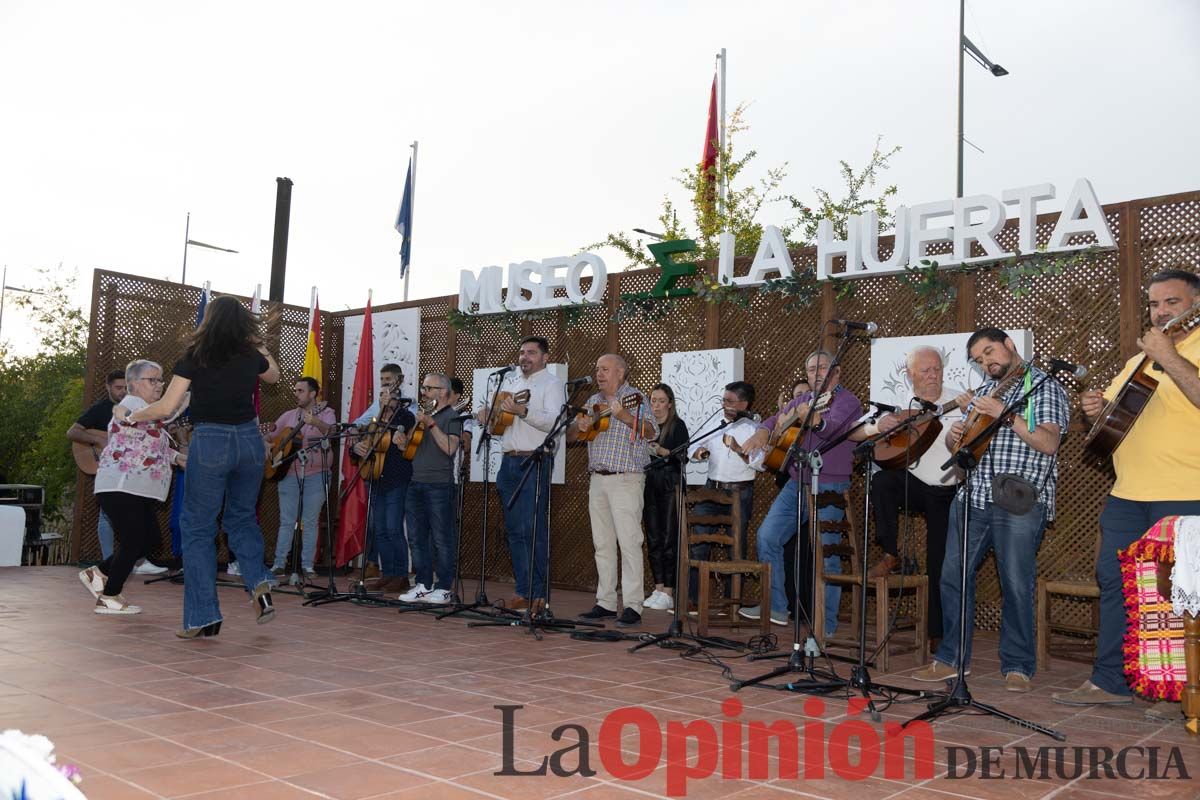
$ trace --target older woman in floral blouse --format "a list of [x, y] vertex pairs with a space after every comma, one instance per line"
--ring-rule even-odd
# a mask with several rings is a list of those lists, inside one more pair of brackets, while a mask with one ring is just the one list
[[122, 594], [123, 585], [136, 562], [147, 554], [162, 535], [157, 515], [158, 506], [167, 497], [173, 465], [185, 466], [187, 457], [173, 448], [162, 421], [131, 423], [123, 420], [127, 413], [142, 408], [159, 399], [163, 391], [162, 367], [153, 361], [135, 360], [126, 367], [128, 394], [115, 410], [108, 431], [108, 442], [100, 456], [94, 490], [101, 508], [113, 523], [117, 544], [113, 554], [99, 565], [82, 571], [78, 577], [96, 598], [95, 614], [138, 614], [142, 608], [128, 603]]

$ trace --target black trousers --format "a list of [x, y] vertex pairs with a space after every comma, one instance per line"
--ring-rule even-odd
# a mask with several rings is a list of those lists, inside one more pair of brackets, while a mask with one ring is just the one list
[[157, 500], [121, 492], [102, 492], [97, 495], [99, 505], [111, 521], [115, 535], [115, 546], [112, 555], [99, 565], [99, 569], [107, 578], [104, 595], [113, 596], [121, 593], [124, 584], [137, 561], [150, 553], [152, 548], [163, 537], [156, 510], [160, 504]]
[[902, 468], [878, 471], [872, 478], [871, 498], [876, 528], [876, 539], [886, 554], [898, 555], [899, 516], [904, 506], [907, 487], [908, 512], [923, 513], [926, 519], [926, 571], [929, 579], [928, 602], [928, 633], [931, 638], [941, 638], [943, 629], [940, 589], [943, 562], [945, 554], [950, 505], [957, 490], [957, 486], [930, 486]]
[[654, 582], [672, 590], [676, 586], [678, 526], [678, 515], [676, 505], [676, 487], [680, 481], [678, 471], [652, 470], [647, 474], [644, 492], [643, 522], [645, 529], [648, 554]]

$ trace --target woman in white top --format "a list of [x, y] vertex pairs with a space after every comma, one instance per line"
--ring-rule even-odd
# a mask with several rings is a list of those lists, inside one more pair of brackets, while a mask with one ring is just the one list
[[127, 395], [116, 408], [108, 429], [109, 439], [100, 457], [94, 490], [101, 508], [113, 523], [117, 545], [112, 555], [97, 566], [83, 570], [78, 577], [96, 598], [95, 614], [137, 614], [142, 608], [128, 603], [120, 592], [136, 561], [148, 554], [152, 546], [162, 538], [157, 514], [158, 506], [167, 497], [173, 465], [185, 466], [187, 457], [173, 448], [161, 421], [134, 423], [124, 420], [128, 413], [145, 407], [161, 397], [163, 390], [162, 369], [158, 363], [137, 359], [126, 367]]

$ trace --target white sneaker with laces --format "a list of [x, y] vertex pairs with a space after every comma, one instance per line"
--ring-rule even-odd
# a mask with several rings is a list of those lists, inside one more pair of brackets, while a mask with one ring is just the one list
[[657, 609], [659, 601], [662, 594], [659, 590], [655, 590], [643, 600], [643, 608]]
[[656, 590], [653, 594], [644, 601], [643, 606], [645, 608], [662, 611], [671, 611], [674, 607], [672, 596], [660, 591]]
[[169, 572], [166, 567], [157, 566], [147, 560], [142, 560], [137, 564], [133, 570], [133, 574], [144, 575], [161, 575]]
[[400, 595], [398, 599], [403, 602], [431, 602], [428, 597], [431, 591], [427, 589], [424, 584], [418, 583], [407, 592]]
[[99, 595], [93, 613], [105, 615], [129, 615], [141, 613], [141, 607], [135, 605], [129, 604], [121, 594], [114, 596]]
[[236, 561], [232, 561], [227, 564], [226, 574], [230, 576], [241, 576], [240, 570]]
[[447, 590], [442, 589], [438, 590], [434, 590], [426, 595], [423, 599], [424, 602], [441, 605], [449, 604], [452, 600], [451, 593]]

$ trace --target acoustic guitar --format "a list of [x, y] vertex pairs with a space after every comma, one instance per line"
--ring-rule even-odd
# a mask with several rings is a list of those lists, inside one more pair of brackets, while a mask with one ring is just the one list
[[[993, 430], [991, 434], [976, 441], [976, 437], [995, 421], [995, 417], [984, 414], [971, 407], [964, 421], [964, 427], [951, 448], [951, 452], [957, 452], [965, 442], [975, 441], [970, 450], [977, 461], [983, 457], [997, 431]], [[988, 397], [1000, 398], [1009, 392], [1011, 388], [1023, 379], [1030, 366], [1024, 362], [1020, 362], [989, 392]]]
[[879, 434], [875, 439], [873, 459], [883, 469], [901, 468], [914, 463], [926, 453], [942, 431], [941, 416], [957, 408], [957, 402], [953, 400], [935, 409], [928, 410], [910, 409], [895, 412], [894, 416], [901, 422], [901, 427], [890, 432]]
[[[422, 423], [418, 422], [410, 435], [410, 439], [403, 453], [403, 458], [410, 461], [414, 458], [427, 430], [426, 426]], [[453, 406], [456, 413], [470, 407], [470, 398], [465, 398]], [[421, 406], [424, 413], [432, 415], [436, 407], [436, 401], [432, 401]]]
[[530, 398], [530, 391], [526, 389], [514, 393], [506, 391], [497, 391], [488, 418], [488, 430], [492, 437], [501, 436], [510, 427], [517, 418], [516, 414], [501, 410], [501, 403], [506, 399], [511, 399], [513, 403], [520, 405], [528, 402]]
[[[1122, 442], [1157, 388], [1159, 381], [1148, 371], [1157, 367], [1143, 353], [1137, 366], [1123, 384], [1112, 401], [1106, 404], [1085, 439], [1084, 446], [1089, 452], [1102, 457], [1110, 456]], [[1161, 330], [1169, 336], [1195, 327], [1200, 321], [1200, 302], [1170, 321]]]
[[[802, 426], [808, 414], [807, 404], [802, 403], [779, 417], [766, 445], [767, 452], [762, 465], [768, 469], [778, 472], [784, 469], [788, 460], [788, 454], [797, 438], [802, 432]], [[833, 391], [827, 391], [817, 399], [814, 413], [821, 413], [828, 409], [833, 396]]]
[[[591, 418], [591, 428], [585, 432], [579, 432], [577, 440], [581, 442], [593, 442], [600, 433], [609, 430], [612, 418], [612, 408], [606, 403], [596, 403], [590, 412], [577, 415], [578, 419]], [[643, 401], [642, 395], [637, 391], [620, 398], [620, 404], [626, 411], [631, 411], [641, 405]]]
[[[271, 441], [271, 448], [264, 463], [264, 478], [271, 481], [277, 482], [283, 479], [290, 470], [291, 463], [298, 449], [303, 443], [302, 431], [305, 426], [301, 423], [293, 427], [286, 426], [277, 432]], [[311, 413], [315, 416], [323, 412], [328, 405], [326, 402], [318, 402]]]

